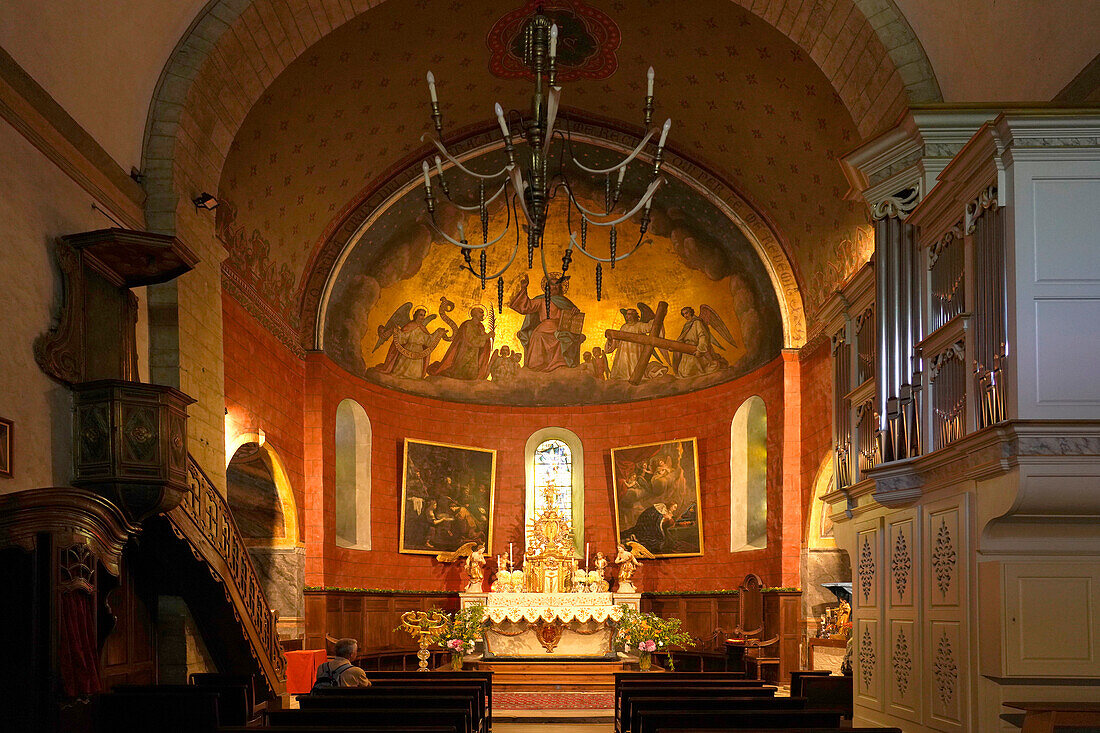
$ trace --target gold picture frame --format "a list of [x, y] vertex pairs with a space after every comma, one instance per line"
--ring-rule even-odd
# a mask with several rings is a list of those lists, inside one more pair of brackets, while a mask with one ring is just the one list
[[704, 546], [697, 438], [676, 439], [612, 449], [611, 454], [616, 530], [618, 542], [634, 539], [642, 544], [657, 557], [686, 557], [704, 555]]
[[457, 550], [465, 542], [476, 541], [491, 552], [495, 488], [496, 450], [405, 438], [403, 451], [399, 552], [406, 554], [435, 554]]
[[0, 478], [13, 478], [14, 431], [14, 421], [0, 417]]

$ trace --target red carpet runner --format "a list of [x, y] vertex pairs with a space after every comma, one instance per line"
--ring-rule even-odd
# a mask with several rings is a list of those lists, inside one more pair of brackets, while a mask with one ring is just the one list
[[614, 692], [494, 692], [493, 699], [494, 710], [543, 710], [566, 709], [612, 709], [614, 702]]

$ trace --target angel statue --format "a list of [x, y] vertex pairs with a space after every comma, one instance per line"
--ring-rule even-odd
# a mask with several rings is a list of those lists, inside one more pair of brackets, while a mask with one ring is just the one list
[[441, 339], [451, 340], [446, 335], [446, 329], [438, 328], [430, 333], [427, 326], [436, 316], [428, 314], [426, 307], [417, 307], [414, 312], [412, 302], [406, 302], [395, 310], [385, 325], [378, 326], [378, 339], [373, 351], [377, 351], [386, 340], [392, 340], [384, 362], [376, 367], [379, 372], [405, 378], [420, 379], [425, 377], [430, 356]]
[[[685, 378], [708, 374], [728, 367], [727, 361], [718, 351], [724, 350], [723, 341], [731, 347], [736, 346], [734, 339], [728, 328], [717, 312], [704, 303], [700, 308], [700, 314], [696, 315], [694, 309], [689, 306], [683, 307], [680, 312], [685, 321], [677, 340], [695, 347], [695, 354], [672, 353], [672, 364], [674, 373], [679, 377]], [[722, 340], [716, 340], [712, 337], [715, 332]]]
[[610, 589], [610, 585], [605, 576], [608, 565], [607, 557], [601, 552], [597, 552], [595, 560], [595, 569], [588, 573], [588, 580], [591, 592], [606, 592]]
[[651, 559], [657, 559], [643, 544], [633, 540], [628, 540], [618, 545], [618, 552], [614, 561], [618, 566], [618, 582], [617, 593], [634, 593], [638, 592], [632, 583], [632, 579], [640, 563], [638, 558]]
[[447, 552], [436, 554], [436, 560], [442, 563], [452, 563], [464, 557], [464, 568], [468, 581], [464, 592], [480, 592], [484, 575], [484, 567], [486, 563], [485, 550], [486, 546], [475, 541], [471, 541], [464, 544], [453, 552]]

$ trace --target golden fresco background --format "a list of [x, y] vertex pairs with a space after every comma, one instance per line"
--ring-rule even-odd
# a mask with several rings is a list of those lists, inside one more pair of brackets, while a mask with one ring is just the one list
[[[761, 263], [740, 231], [717, 207], [686, 184], [671, 177], [655, 198], [652, 222], [642, 245], [613, 269], [604, 263], [602, 300], [596, 301], [595, 262], [575, 250], [566, 295], [585, 315], [577, 365], [536, 372], [523, 367], [505, 380], [492, 376], [460, 379], [405, 369], [387, 371], [395, 337], [380, 338], [379, 333], [406, 302], [437, 315], [442, 296], [456, 305], [449, 315], [459, 326], [470, 317], [470, 308], [481, 303], [495, 312], [484, 320], [486, 332], [495, 319], [495, 336], [489, 348], [497, 356], [503, 346], [522, 355], [524, 348], [517, 336], [525, 317], [508, 306], [523, 273], [530, 277], [527, 294], [541, 300], [542, 263], [536, 249], [534, 267], [527, 271], [525, 237], [505, 278], [503, 312], [497, 312], [497, 283], [491, 279], [483, 292], [478, 278], [459, 268], [463, 260], [459, 249], [431, 232], [424, 209], [422, 184], [405, 193], [367, 224], [336, 278], [325, 321], [325, 352], [353, 373], [397, 389], [451, 400], [511, 404], [567, 404], [628, 401], [685, 392], [733, 379], [771, 360], [779, 353], [781, 334], [776, 299]], [[583, 359], [584, 353], [605, 346], [604, 330], [621, 328], [625, 319], [620, 309], [637, 308], [640, 301], [655, 310], [660, 300], [668, 302], [664, 338], [677, 340], [685, 323], [680, 309], [690, 305], [698, 315], [706, 304], [722, 323], [707, 327], [725, 362], [700, 373], [657, 366], [651, 377], [636, 385], [624, 379], [600, 379]], [[561, 258], [569, 238], [563, 203], [553, 203], [547, 230], [546, 268], [551, 272], [561, 272]], [[437, 223], [454, 238], [461, 220], [471, 241], [480, 242], [480, 224], [476, 212], [465, 213], [437, 203]], [[508, 261], [516, 244], [514, 222], [507, 236], [488, 250], [487, 271], [490, 275]], [[574, 146], [574, 152], [587, 166], [608, 165], [622, 154], [586, 144]], [[646, 167], [639, 164], [629, 170], [622, 201], [636, 201], [647, 179]], [[577, 181], [573, 187], [586, 209], [603, 208], [603, 191]], [[587, 249], [598, 256], [608, 256], [608, 230], [590, 226]], [[638, 240], [638, 218], [620, 226], [618, 254], [630, 251]], [[462, 188], [454, 172], [446, 173], [454, 197], [460, 204], [477, 200], [475, 191]], [[490, 239], [500, 235], [507, 214], [498, 200], [490, 225]], [[439, 340], [426, 363], [442, 361], [451, 343]], [[429, 333], [441, 327], [454, 334], [438, 315], [425, 324]], [[498, 151], [483, 154], [482, 171], [495, 166]], [[572, 228], [579, 234], [579, 224], [574, 213]], [[613, 367], [616, 355], [610, 354], [607, 366]]]

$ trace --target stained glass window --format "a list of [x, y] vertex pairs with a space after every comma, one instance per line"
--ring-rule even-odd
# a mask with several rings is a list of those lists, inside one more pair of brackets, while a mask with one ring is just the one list
[[572, 518], [572, 458], [570, 449], [562, 440], [553, 439], [542, 442], [536, 449], [534, 455], [534, 510], [536, 517], [546, 504], [544, 489], [547, 485], [552, 487], [556, 505], [562, 516], [571, 522]]

